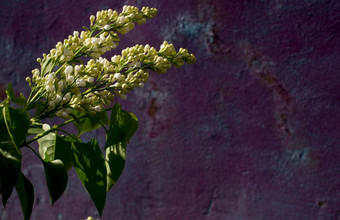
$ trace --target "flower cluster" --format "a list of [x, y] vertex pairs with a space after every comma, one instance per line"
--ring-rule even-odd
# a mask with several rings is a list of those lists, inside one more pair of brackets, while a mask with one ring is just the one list
[[[103, 110], [108, 107], [113, 103], [116, 96], [125, 99], [127, 93], [137, 87], [143, 87], [145, 81], [147, 81], [150, 70], [159, 73], [164, 73], [173, 65], [177, 67], [183, 66], [185, 62], [190, 64], [195, 62], [195, 57], [186, 50], [182, 48], [177, 52], [172, 44], [165, 41], [157, 52], [155, 48], [148, 45], [138, 45], [122, 50], [121, 55], [115, 55], [109, 60], [100, 56], [103, 54], [116, 47], [119, 39], [115, 31], [123, 34], [132, 29], [134, 22], [141, 24], [145, 22], [146, 19], [151, 18], [157, 14], [157, 10], [152, 8], [144, 7], [139, 11], [138, 8], [131, 6], [124, 6], [123, 10], [119, 15], [116, 11], [108, 10], [97, 12], [96, 18], [93, 14], [90, 18], [91, 24], [89, 31], [83, 31], [80, 35], [76, 32], [62, 43], [58, 43], [55, 49], [51, 50], [49, 55], [44, 54], [44, 59], [38, 59], [41, 65], [41, 70], [37, 69], [33, 70], [32, 85], [32, 90], [35, 95], [30, 96], [29, 102], [35, 103], [40, 100], [44, 101], [44, 106], [42, 111], [38, 114], [37, 118], [40, 119], [54, 115], [67, 119], [73, 110], [84, 111], [94, 114]], [[78, 59], [83, 56], [88, 56], [93, 57], [84, 64]], [[92, 34], [96, 31], [100, 32], [92, 38]]]
[[[119, 15], [118, 12], [110, 9], [97, 12], [96, 16], [92, 15], [90, 17], [91, 27], [90, 25], [90, 30], [82, 31], [80, 33], [76, 31], [62, 42], [58, 42], [55, 48], [51, 50], [49, 54], [43, 56], [43, 59], [47, 59], [51, 58], [58, 64], [75, 60], [84, 55], [93, 57], [94, 58], [98, 58], [106, 52], [116, 48], [120, 40], [117, 33], [125, 34], [135, 27], [135, 23], [142, 24], [146, 22], [146, 19], [150, 19], [157, 15], [157, 9], [154, 8], [144, 7], [139, 11], [138, 7], [130, 6], [124, 6], [122, 11]], [[41, 61], [40, 57], [37, 61]]]

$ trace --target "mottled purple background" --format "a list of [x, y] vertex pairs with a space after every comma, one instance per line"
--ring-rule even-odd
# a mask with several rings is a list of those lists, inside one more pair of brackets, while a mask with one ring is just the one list
[[[38, 64], [35, 60], [73, 32], [88, 24], [88, 17], [98, 10], [111, 8], [120, 9], [125, 3], [140, 7], [144, 5], [159, 8], [159, 15], [144, 25], [137, 27], [124, 37], [117, 53], [124, 47], [148, 43], [157, 47], [165, 40], [175, 44], [176, 48], [184, 47], [197, 56], [197, 63], [180, 69], [172, 69], [165, 75], [152, 74], [146, 88], [135, 90], [123, 104], [125, 109], [135, 113], [140, 120], [139, 130], [128, 147], [126, 167], [119, 181], [108, 194], [107, 202], [102, 219], [137, 219], [282, 220], [340, 220], [340, 4], [339, 0], [216, 0], [171, 0], [83, 1], [68, 0], [48, 1], [0, 0], [0, 16], [1, 100], [8, 82], [13, 82], [15, 90], [29, 92], [24, 80]], [[32, 153], [24, 151], [24, 158], [31, 161], [23, 164], [25, 173], [36, 187], [36, 196], [32, 219], [80, 219], [91, 215], [98, 218], [96, 210], [73, 170], [70, 171], [69, 184], [64, 195], [54, 206], [50, 206], [42, 166]], [[23, 219], [19, 202], [14, 192], [5, 209], [0, 208], [0, 220]], [[101, 139], [105, 138], [102, 133], [92, 133], [87, 136], [96, 135]]]

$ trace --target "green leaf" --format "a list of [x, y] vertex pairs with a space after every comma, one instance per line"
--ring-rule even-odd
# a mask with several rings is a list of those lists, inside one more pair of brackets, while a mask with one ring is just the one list
[[47, 161], [49, 162], [43, 161], [43, 163], [45, 172], [47, 187], [48, 185], [48, 190], [50, 197], [52, 206], [54, 202], [58, 200], [65, 190], [67, 185], [68, 179], [67, 171], [66, 170], [62, 161], [58, 159], [57, 160]]
[[48, 104], [47, 105], [47, 101], [39, 101], [35, 103], [32, 107], [33, 108], [29, 108], [31, 109], [35, 108], [36, 110], [34, 114], [34, 117], [40, 116], [40, 114], [44, 112], [47, 108]]
[[37, 140], [39, 145], [39, 151], [40, 155], [44, 161], [52, 161], [54, 158], [55, 154], [56, 136], [56, 132], [51, 132], [46, 135], [42, 137]]
[[106, 195], [106, 170], [104, 158], [102, 153], [96, 140], [92, 138], [88, 143], [72, 142], [73, 159], [73, 163], [78, 176], [84, 186], [89, 194], [97, 209], [101, 217], [103, 209], [105, 205]]
[[26, 99], [21, 92], [20, 97], [16, 97], [11, 84], [10, 82], [6, 90], [7, 98], [16, 104], [25, 106], [27, 102], [26, 103]]
[[111, 113], [111, 117], [107, 141], [105, 147], [106, 148], [110, 146], [118, 144], [120, 142], [124, 142], [128, 143], [130, 139], [134, 134], [136, 131], [138, 127], [138, 120], [135, 115], [129, 112], [122, 110], [121, 106], [117, 103], [116, 103], [113, 108]]
[[87, 31], [90, 32], [92, 32], [85, 26], [82, 27], [82, 28]]
[[[21, 161], [22, 157], [20, 152], [18, 148], [12, 138], [8, 132], [8, 127], [6, 123], [5, 124], [5, 119], [3, 113], [4, 108], [7, 108], [7, 112], [9, 107], [0, 108], [0, 113], [1, 111], [0, 118], [0, 182], [2, 197], [3, 206], [5, 207], [7, 201], [11, 195], [17, 179], [21, 169]], [[10, 124], [12, 123], [7, 123]]]
[[[21, 154], [18, 152], [16, 147], [12, 141], [1, 141], [0, 144], [0, 181], [2, 197], [3, 205], [5, 207], [7, 201], [11, 195], [21, 169]], [[3, 133], [0, 134], [3, 135]]]
[[24, 217], [25, 220], [29, 220], [31, 215], [34, 201], [34, 188], [31, 182], [21, 173], [20, 173], [17, 179], [15, 187], [20, 201]]
[[122, 143], [122, 142], [119, 143], [111, 146], [106, 149], [106, 156], [105, 163], [107, 171], [107, 191], [116, 183], [118, 179], [121, 175], [124, 169], [125, 163], [126, 146], [126, 142]]
[[7, 129], [8, 133], [12, 140], [18, 148], [18, 152], [21, 145], [24, 141], [29, 127], [30, 119], [29, 114], [25, 109], [17, 108], [13, 108], [6, 106], [2, 108], [2, 112], [3, 116]]
[[54, 61], [50, 58], [45, 58], [47, 59], [43, 59], [41, 63], [41, 76], [45, 76], [46, 73], [51, 72], [54, 66]]
[[81, 112], [74, 110], [71, 115], [75, 120], [74, 123], [78, 130], [78, 136], [79, 136], [84, 133], [87, 132], [100, 128], [101, 126], [109, 123], [109, 119], [107, 114], [106, 111], [98, 112], [94, 115], [91, 115], [85, 112]]
[[105, 163], [107, 170], [107, 191], [115, 184], [122, 173], [125, 165], [125, 157], [127, 144], [136, 131], [138, 127], [138, 120], [135, 115], [126, 111], [122, 110], [121, 106], [117, 103], [113, 108], [111, 113], [111, 117], [107, 140], [105, 147], [106, 147], [106, 159]]
[[29, 128], [27, 134], [27, 136], [32, 135], [36, 135], [44, 132], [45, 131], [41, 128], [37, 127], [33, 128]]
[[43, 128], [42, 130], [42, 126], [43, 124], [39, 121], [33, 121], [29, 126], [29, 128], [27, 132], [27, 136], [32, 135], [36, 135], [44, 132]]
[[[72, 146], [72, 142], [73, 142], [77, 141], [73, 138], [75, 137], [71, 138], [70, 136], [61, 136], [57, 135], [55, 149], [55, 154], [54, 159], [60, 159], [63, 163], [66, 169], [67, 170], [68, 170], [73, 166], [72, 155], [72, 149], [71, 151]], [[76, 140], [79, 142], [80, 142], [80, 140]]]

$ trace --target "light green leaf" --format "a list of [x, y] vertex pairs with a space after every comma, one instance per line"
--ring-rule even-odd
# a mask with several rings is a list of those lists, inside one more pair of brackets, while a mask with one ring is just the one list
[[55, 154], [56, 136], [56, 132], [51, 132], [46, 135], [42, 137], [37, 140], [39, 145], [39, 151], [40, 155], [44, 161], [52, 161], [54, 158]]
[[21, 173], [20, 173], [17, 179], [15, 187], [19, 198], [20, 200], [21, 206], [25, 220], [29, 220], [31, 215], [34, 201], [34, 188], [31, 182]]
[[43, 124], [39, 121], [32, 121], [34, 122], [30, 123], [29, 128], [27, 134], [27, 136], [32, 135], [36, 135], [44, 132], [43, 128], [42, 130], [42, 126]]
[[46, 182], [48, 187], [48, 191], [50, 196], [51, 202], [51, 204], [55, 204], [53, 203], [58, 200], [65, 190], [67, 185], [68, 179], [67, 171], [66, 170], [62, 161], [58, 159], [57, 160], [47, 161], [43, 161], [44, 169], [45, 170]]
[[107, 141], [105, 147], [106, 148], [110, 146], [118, 144], [120, 142], [124, 143], [124, 142], [128, 143], [130, 139], [134, 134], [136, 131], [138, 127], [138, 120], [135, 115], [129, 112], [122, 110], [120, 104], [116, 103], [113, 108], [111, 113], [111, 117]]
[[47, 59], [43, 59], [41, 63], [41, 76], [45, 76], [45, 74], [48, 74], [46, 73], [51, 72], [54, 66], [54, 61], [50, 58], [45, 58]]
[[7, 97], [8, 99], [16, 104], [24, 106], [27, 102], [26, 103], [26, 99], [21, 92], [20, 97], [16, 97], [11, 84], [10, 82], [6, 90]]
[[112, 186], [116, 183], [118, 179], [121, 175], [124, 169], [125, 163], [126, 145], [125, 141], [124, 143], [121, 142], [119, 143], [111, 146], [106, 149], [106, 156], [105, 163], [107, 171], [107, 191], [109, 191]]
[[103, 125], [105, 125], [109, 123], [109, 119], [107, 114], [106, 111], [98, 112], [94, 115], [91, 115], [85, 112], [81, 112], [74, 110], [71, 115], [75, 120], [74, 123], [78, 130], [78, 136], [86, 132], [88, 132], [99, 128]]
[[27, 134], [27, 136], [32, 135], [36, 135], [44, 132], [45, 131], [41, 128], [37, 127], [32, 127], [34, 128], [29, 128]]
[[5, 106], [2, 110], [3, 117], [7, 128], [8, 133], [14, 143], [17, 147], [19, 152], [19, 149], [21, 145], [24, 141], [29, 127], [30, 119], [29, 114], [25, 109], [8, 107], [9, 106]]
[[78, 176], [85, 188], [89, 194], [97, 209], [100, 215], [102, 214], [102, 211], [105, 205], [106, 197], [106, 170], [104, 158], [102, 153], [96, 140], [92, 139], [88, 143], [72, 142], [73, 159], [73, 163]]

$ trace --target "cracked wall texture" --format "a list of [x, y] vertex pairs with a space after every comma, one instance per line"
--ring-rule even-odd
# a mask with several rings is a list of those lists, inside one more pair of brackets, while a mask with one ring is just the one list
[[[331, 220], [340, 219], [340, 2], [335, 0], [228, 0], [201, 0], [143, 1], [139, 0], [113, 1], [75, 1], [71, 0], [47, 1], [1, 0], [0, 5], [0, 52], [1, 62], [0, 99], [4, 98], [4, 89], [10, 81], [16, 90], [29, 92], [24, 80], [37, 65], [35, 59], [73, 32], [88, 24], [88, 17], [98, 10], [110, 8], [119, 9], [125, 4], [155, 7], [159, 9], [159, 15], [142, 26], [137, 27], [123, 38], [118, 50], [136, 44], [160, 45], [165, 40], [175, 44], [176, 48], [185, 47], [197, 56], [197, 63], [180, 69], [172, 69], [165, 75], [152, 74], [145, 88], [134, 91], [123, 104], [124, 109], [135, 113], [140, 121], [139, 129], [128, 147], [126, 167], [118, 182], [109, 193], [102, 219], [161, 219], [292, 220]], [[32, 219], [80, 219], [91, 215], [98, 218], [96, 210], [75, 174], [74, 170], [70, 171], [69, 183], [65, 193], [54, 206], [50, 206], [41, 163], [30, 152], [24, 151], [24, 172], [35, 185], [36, 195]], [[0, 208], [0, 220], [22, 219], [21, 209], [17, 197], [13, 196], [8, 202], [6, 209]], [[93, 132], [86, 137], [93, 135], [103, 139], [103, 133]]]

